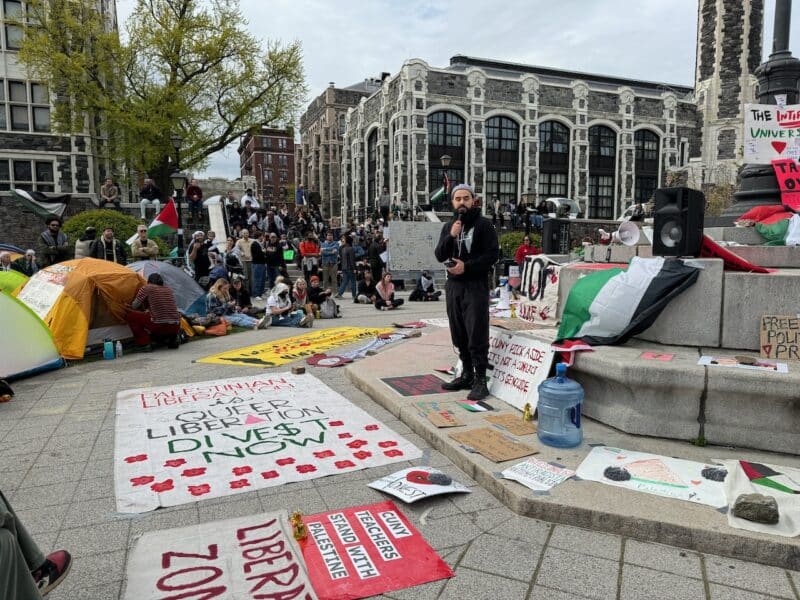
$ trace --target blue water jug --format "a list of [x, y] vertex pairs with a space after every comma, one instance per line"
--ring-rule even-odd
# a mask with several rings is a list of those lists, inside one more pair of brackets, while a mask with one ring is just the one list
[[115, 358], [115, 349], [113, 341], [109, 340], [104, 340], [103, 349], [103, 359], [110, 360]]
[[585, 391], [579, 383], [566, 377], [567, 365], [559, 362], [556, 366], [556, 377], [550, 378], [542, 382], [538, 388], [539, 397], [537, 406], [538, 412], [538, 420], [537, 431], [539, 440], [546, 445], [555, 447], [566, 448], [578, 446], [582, 442], [581, 409]]

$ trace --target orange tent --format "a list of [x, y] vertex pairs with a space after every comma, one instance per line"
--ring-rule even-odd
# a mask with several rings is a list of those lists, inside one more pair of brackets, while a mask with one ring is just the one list
[[56, 346], [63, 357], [69, 359], [82, 359], [86, 346], [101, 342], [104, 338], [119, 339], [130, 337], [130, 331], [125, 322], [125, 316], [137, 291], [145, 282], [140, 275], [114, 262], [87, 258], [55, 264], [40, 270], [16, 291], [17, 298], [42, 318], [53, 333]]

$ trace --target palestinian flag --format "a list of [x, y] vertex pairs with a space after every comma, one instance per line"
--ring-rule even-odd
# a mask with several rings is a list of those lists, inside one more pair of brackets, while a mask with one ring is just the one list
[[556, 342], [568, 339], [579, 339], [591, 345], [603, 345], [623, 343], [633, 336], [646, 330], [656, 319], [669, 302], [696, 282], [700, 270], [680, 259], [663, 257], [649, 258], [634, 257], [627, 269], [613, 268], [588, 274], [577, 281], [569, 292]]
[[37, 191], [11, 188], [11, 191], [14, 197], [25, 206], [43, 219], [56, 216], [62, 218], [63, 214], [70, 199], [70, 195], [63, 195], [49, 198], [41, 192]]
[[430, 198], [430, 202], [433, 203], [446, 199], [448, 193], [449, 193], [451, 185], [451, 181], [445, 172], [443, 176], [442, 187], [438, 188], [433, 194]]
[[750, 481], [755, 484], [770, 488], [777, 491], [793, 495], [800, 494], [800, 478], [794, 480], [793, 475], [797, 476], [800, 472], [796, 470], [788, 468], [773, 467], [766, 464], [744, 461], [739, 461], [740, 466]]
[[[174, 233], [178, 230], [178, 215], [173, 198], [167, 204], [150, 224], [148, 227], [148, 238], [152, 238], [156, 236], [165, 236]], [[133, 241], [136, 239], [137, 235], [135, 234], [126, 241], [127, 245], [132, 245]]]

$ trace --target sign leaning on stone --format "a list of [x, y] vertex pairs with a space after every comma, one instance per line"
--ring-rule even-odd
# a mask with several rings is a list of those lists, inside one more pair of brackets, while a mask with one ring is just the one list
[[760, 336], [760, 345], [761, 357], [785, 360], [800, 360], [800, 318], [796, 316], [765, 315], [761, 317]]

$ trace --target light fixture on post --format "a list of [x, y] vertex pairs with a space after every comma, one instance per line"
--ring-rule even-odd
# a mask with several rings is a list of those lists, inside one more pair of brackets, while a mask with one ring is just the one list
[[443, 201], [445, 209], [449, 205], [448, 190], [448, 185], [449, 180], [448, 173], [448, 168], [451, 163], [452, 157], [446, 154], [440, 156], [440, 161], [441, 165], [444, 171], [443, 176]]
[[187, 179], [186, 175], [178, 170], [175, 170], [170, 177], [171, 183], [174, 190], [174, 197], [176, 204], [176, 210], [178, 217], [177, 244], [178, 262], [179, 267], [183, 265], [184, 249], [184, 243], [182, 223], [182, 208], [181, 203]]
[[178, 134], [173, 134], [170, 138], [171, 143], [175, 151], [175, 171], [180, 171], [180, 158], [179, 154], [182, 146], [182, 137]]

